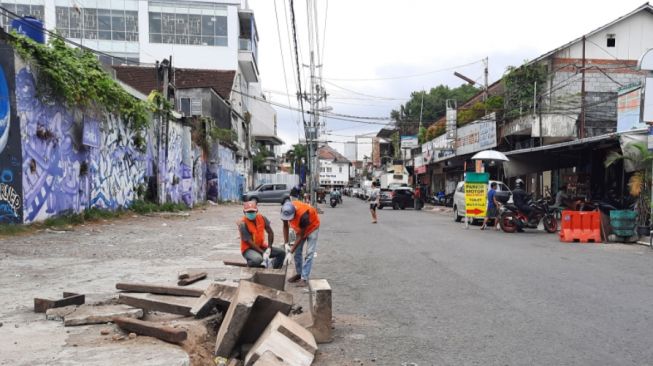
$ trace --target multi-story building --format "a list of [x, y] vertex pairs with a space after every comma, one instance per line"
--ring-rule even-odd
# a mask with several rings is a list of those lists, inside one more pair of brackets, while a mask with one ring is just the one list
[[319, 147], [317, 152], [319, 163], [320, 172], [319, 173], [319, 184], [324, 187], [331, 188], [341, 188], [349, 185], [350, 173], [350, 161], [337, 151], [329, 146], [327, 145]]

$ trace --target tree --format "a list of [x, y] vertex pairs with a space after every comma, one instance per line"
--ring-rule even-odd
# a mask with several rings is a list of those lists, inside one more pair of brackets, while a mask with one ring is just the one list
[[308, 173], [307, 158], [308, 160], [307, 153], [307, 146], [303, 144], [294, 144], [292, 148], [286, 154], [286, 158], [289, 163], [293, 166], [293, 173], [298, 174], [300, 173], [302, 167], [304, 167]]
[[252, 158], [252, 162], [254, 171], [258, 173], [262, 173], [266, 172], [265, 167], [265, 163], [268, 157], [275, 155], [264, 146], [259, 146], [258, 151]]
[[[410, 100], [403, 105], [401, 105], [399, 110], [393, 110], [390, 116], [395, 122], [403, 134], [418, 134], [418, 125], [417, 123], [420, 119], [420, 111], [421, 109], [423, 125], [428, 127], [442, 117], [446, 115], [446, 99], [455, 99], [458, 104], [462, 104], [478, 93], [479, 89], [468, 84], [464, 84], [456, 88], [451, 88], [445, 85], [440, 85], [430, 89], [428, 92], [420, 91], [412, 91]], [[422, 96], [423, 98], [423, 109], [422, 106]]]
[[623, 154], [613, 151], [609, 153], [604, 162], [605, 167], [609, 167], [618, 161], [630, 162], [635, 171], [629, 180], [629, 194], [637, 199], [636, 210], [638, 214], [638, 226], [648, 226], [651, 215], [651, 200], [650, 202], [653, 155], [653, 152], [649, 151], [647, 145], [639, 142], [627, 144], [623, 150]]

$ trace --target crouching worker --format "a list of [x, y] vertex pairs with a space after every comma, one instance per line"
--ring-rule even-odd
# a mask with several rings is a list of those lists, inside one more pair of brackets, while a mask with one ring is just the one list
[[[268, 219], [262, 215], [258, 213], [257, 205], [255, 201], [244, 202], [243, 210], [244, 216], [238, 225], [241, 239], [241, 253], [246, 260], [248, 267], [265, 267], [265, 261], [271, 258], [273, 268], [277, 269], [282, 267], [286, 254], [284, 249], [273, 247], [274, 238], [274, 234]], [[265, 241], [265, 231], [268, 235], [268, 242]]]
[[[283, 231], [285, 244], [289, 242], [289, 228], [292, 228], [296, 234], [296, 239], [294, 243], [290, 243], [287, 255], [294, 255], [296, 275], [288, 279], [289, 282], [296, 282], [297, 286], [302, 287], [306, 286], [309, 279], [312, 267], [314, 254], [316, 250], [320, 223], [317, 211], [313, 206], [297, 201], [283, 203], [281, 214], [281, 220], [283, 220]], [[306, 250], [304, 257], [302, 255], [305, 248]]]

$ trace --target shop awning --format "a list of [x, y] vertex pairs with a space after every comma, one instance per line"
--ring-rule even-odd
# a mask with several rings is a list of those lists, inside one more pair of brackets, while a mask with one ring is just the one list
[[590, 147], [594, 149], [612, 146], [619, 147], [619, 133], [604, 134], [606, 135], [595, 136], [577, 140], [542, 146], [511, 151], [505, 153], [511, 160], [503, 164], [504, 172], [504, 176], [508, 178], [539, 172], [557, 169], [568, 168], [583, 164], [582, 157], [579, 151]]

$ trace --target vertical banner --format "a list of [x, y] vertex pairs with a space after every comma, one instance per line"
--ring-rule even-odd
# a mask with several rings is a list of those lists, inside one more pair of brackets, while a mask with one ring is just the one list
[[[15, 76], [14, 53], [12, 48], [3, 42], [0, 46], [0, 224], [7, 223], [23, 223], [22, 156], [20, 124], [16, 113], [15, 94]], [[33, 164], [26, 162], [26, 169], [31, 169]]]
[[469, 218], [483, 218], [486, 216], [487, 204], [487, 194], [489, 177], [489, 173], [481, 173], [467, 172], [465, 175], [465, 198], [466, 216]]

